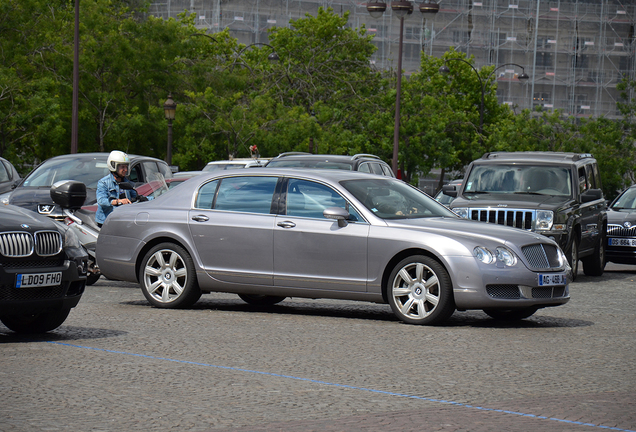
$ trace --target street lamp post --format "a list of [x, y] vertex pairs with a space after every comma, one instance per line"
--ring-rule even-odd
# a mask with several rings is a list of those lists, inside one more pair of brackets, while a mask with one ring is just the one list
[[166, 161], [170, 166], [172, 163], [172, 122], [175, 118], [176, 110], [177, 105], [172, 98], [171, 92], [164, 104], [164, 111], [165, 117], [168, 121], [167, 151], [166, 157]]
[[479, 131], [481, 140], [483, 141], [483, 124], [484, 120], [485, 98], [485, 89], [486, 83], [494, 74], [500, 68], [507, 66], [515, 66], [521, 68], [522, 72], [518, 77], [519, 81], [524, 81], [530, 78], [525, 72], [524, 66], [514, 63], [508, 63], [498, 66], [486, 77], [482, 79], [477, 69], [469, 62], [460, 58], [451, 58], [444, 60], [445, 64], [439, 68], [439, 72], [447, 74], [450, 70], [446, 63], [450, 61], [460, 61], [469, 65], [478, 78], [480, 84], [481, 90], [480, 117]]
[[[392, 169], [397, 176], [398, 174], [399, 136], [400, 118], [401, 96], [402, 61], [404, 22], [406, 16], [412, 13], [414, 8], [414, 2], [408, 1], [392, 1], [390, 4], [392, 12], [400, 19], [400, 25], [398, 54], [395, 112], [394, 135], [393, 152]], [[380, 18], [386, 10], [387, 4], [376, 0], [367, 2], [367, 10], [373, 18]], [[427, 1], [419, 5], [419, 9], [422, 14], [439, 12], [439, 5], [434, 1], [427, 0]]]

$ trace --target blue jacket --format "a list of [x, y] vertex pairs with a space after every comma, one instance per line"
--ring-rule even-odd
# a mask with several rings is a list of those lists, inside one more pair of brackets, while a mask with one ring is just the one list
[[[98, 181], [96, 193], [98, 207], [95, 218], [96, 223], [103, 224], [107, 217], [115, 209], [111, 202], [115, 199], [119, 199], [125, 197], [132, 201], [138, 196], [135, 190], [122, 190], [116, 182], [112, 173], [110, 173]], [[126, 182], [135, 185], [129, 179], [125, 179]]]

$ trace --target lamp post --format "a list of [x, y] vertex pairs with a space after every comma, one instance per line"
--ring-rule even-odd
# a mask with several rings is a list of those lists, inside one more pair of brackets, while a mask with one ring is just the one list
[[176, 110], [177, 105], [172, 98], [171, 92], [164, 104], [164, 111], [165, 117], [168, 121], [167, 151], [166, 157], [166, 161], [170, 166], [172, 163], [172, 122], [175, 118]]
[[71, 148], [71, 154], [74, 154], [78, 152], [78, 132], [79, 128], [78, 123], [79, 95], [79, 6], [80, 0], [75, 0], [74, 32], [74, 44], [73, 67], [73, 79], [72, 102]]
[[451, 58], [444, 60], [445, 64], [440, 67], [439, 72], [446, 74], [450, 72], [450, 70], [446, 63], [450, 61], [460, 61], [469, 65], [478, 78], [480, 84], [481, 90], [480, 117], [479, 131], [481, 140], [483, 141], [483, 123], [484, 119], [485, 97], [485, 89], [486, 83], [494, 74], [500, 68], [507, 66], [515, 66], [521, 68], [522, 72], [518, 77], [519, 81], [524, 81], [530, 78], [525, 72], [524, 66], [514, 63], [507, 63], [496, 67], [488, 76], [483, 79], [482, 78], [476, 68], [469, 62], [460, 58]]
[[[414, 9], [414, 2], [408, 1], [392, 1], [390, 5], [393, 12], [400, 20], [399, 42], [398, 49], [398, 58], [396, 92], [394, 135], [392, 169], [397, 176], [398, 173], [399, 135], [400, 119], [401, 93], [402, 63], [403, 39], [404, 27], [404, 20], [406, 16], [412, 13]], [[380, 18], [386, 10], [388, 4], [376, 0], [368, 2], [366, 8], [370, 15], [374, 18]], [[439, 12], [439, 5], [434, 1], [427, 0], [419, 5], [419, 9], [422, 14]]]

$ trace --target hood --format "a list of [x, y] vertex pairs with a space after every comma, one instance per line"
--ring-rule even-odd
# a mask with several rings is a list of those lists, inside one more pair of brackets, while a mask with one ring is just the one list
[[[10, 205], [0, 205], [0, 231], [24, 231], [33, 232], [41, 230], [55, 230], [59, 231], [58, 226], [53, 220], [26, 209]], [[23, 225], [27, 225], [26, 229]]]
[[630, 222], [632, 226], [636, 225], [636, 209], [628, 209], [618, 210], [608, 209], [607, 215], [609, 224], [613, 224], [624, 225], [625, 222]]
[[399, 227], [437, 234], [447, 237], [453, 238], [474, 239], [478, 244], [482, 241], [497, 241], [503, 244], [510, 242], [520, 247], [527, 244], [544, 243], [553, 242], [545, 236], [516, 228], [509, 227], [501, 225], [476, 221], [460, 218], [423, 218], [419, 219], [414, 219], [394, 220], [386, 221], [388, 226], [395, 227]]
[[[9, 204], [10, 204], [25, 208], [38, 213], [38, 205], [55, 205], [50, 195], [50, 187], [46, 187], [18, 187], [14, 189], [9, 199]], [[92, 189], [86, 188], [86, 195], [85, 205], [96, 204], [96, 189]]]
[[[454, 200], [451, 204], [451, 208], [466, 207], [487, 207], [502, 208], [541, 209], [552, 209], [562, 205], [573, 199], [570, 197], [543, 195], [526, 194], [522, 193], [516, 194], [507, 194], [473, 194], [463, 195]], [[507, 207], [502, 207], [503, 203]]]

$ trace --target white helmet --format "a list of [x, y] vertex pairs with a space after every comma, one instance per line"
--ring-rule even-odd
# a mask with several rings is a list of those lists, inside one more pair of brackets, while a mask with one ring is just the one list
[[109, 155], [107, 162], [108, 168], [111, 172], [116, 172], [118, 164], [130, 164], [129, 156], [125, 153], [121, 151], [112, 151]]

